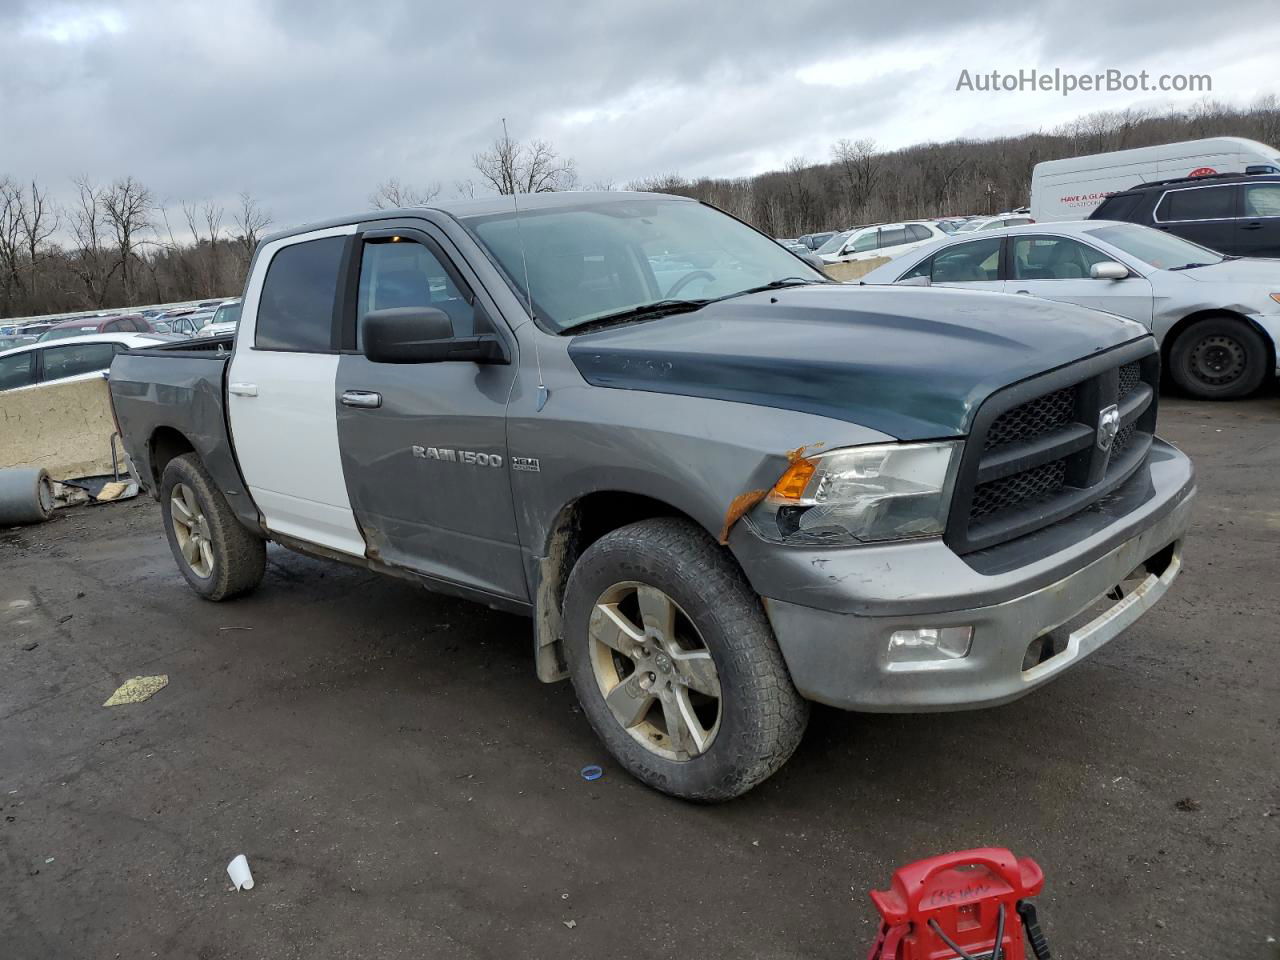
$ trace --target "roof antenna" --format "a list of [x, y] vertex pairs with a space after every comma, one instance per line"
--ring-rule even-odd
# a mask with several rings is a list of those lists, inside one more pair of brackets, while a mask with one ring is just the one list
[[[523, 269], [528, 311], [531, 321], [535, 318], [525, 245], [523, 241], [517, 186], [513, 176], [512, 181], [512, 200]], [[534, 323], [535, 329], [533, 336], [533, 343], [538, 381], [536, 412], [542, 412], [549, 397], [549, 390], [544, 383], [538, 341], [538, 332]], [[505, 118], [501, 118], [506, 149], [510, 149], [510, 141]]]

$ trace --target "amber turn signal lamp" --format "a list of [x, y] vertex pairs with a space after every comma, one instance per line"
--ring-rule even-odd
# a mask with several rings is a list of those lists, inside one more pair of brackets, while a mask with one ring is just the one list
[[777, 482], [771, 493], [774, 498], [794, 501], [798, 501], [802, 496], [816, 469], [814, 462], [806, 459], [798, 459], [792, 463]]

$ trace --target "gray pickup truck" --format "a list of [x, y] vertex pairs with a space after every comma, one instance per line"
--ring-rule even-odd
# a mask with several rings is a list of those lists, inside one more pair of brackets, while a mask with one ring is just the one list
[[741, 794], [777, 771], [799, 744], [812, 701], [856, 711], [934, 711], [1002, 704], [1029, 692], [1114, 638], [1162, 596], [1178, 573], [1195, 485], [1189, 459], [1155, 436], [1159, 353], [1141, 325], [1069, 305], [1006, 295], [936, 289], [859, 287], [835, 283], [754, 229], [702, 203], [660, 195], [603, 192], [467, 201], [339, 219], [275, 235], [260, 243], [245, 287], [241, 324], [232, 336], [129, 351], [114, 360], [109, 384], [126, 449], [144, 485], [161, 501], [165, 530], [181, 573], [201, 597], [223, 601], [255, 588], [263, 580], [266, 542], [399, 576], [532, 618], [535, 672], [544, 682], [570, 677], [587, 718], [621, 766], [655, 788], [686, 799], [721, 800]]

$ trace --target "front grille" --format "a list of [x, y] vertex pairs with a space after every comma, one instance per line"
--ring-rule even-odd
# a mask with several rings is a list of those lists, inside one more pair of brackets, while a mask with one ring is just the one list
[[[946, 535], [947, 543], [962, 554], [1006, 542], [1062, 520], [1090, 506], [1128, 479], [1144, 460], [1154, 434], [1160, 357], [1149, 339], [1101, 354], [999, 392], [980, 407], [961, 463]], [[1103, 413], [1117, 406], [1120, 425], [1109, 448], [1101, 441]]]
[[978, 485], [975, 489], [969, 515], [971, 520], [976, 520], [1010, 507], [1040, 500], [1055, 494], [1062, 487], [1066, 471], [1066, 459], [1060, 459], [999, 479]]
[[1128, 447], [1134, 436], [1136, 429], [1136, 425], [1131, 423], [1121, 428], [1114, 441], [1111, 455], [1113, 459], [1123, 453]]
[[1118, 397], [1122, 400], [1128, 396], [1142, 381], [1141, 364], [1136, 361], [1122, 365], [1119, 369], [1119, 380]]
[[987, 449], [1007, 443], [1028, 439], [1070, 422], [1074, 415], [1076, 394], [1075, 387], [1068, 387], [1045, 395], [1015, 407], [996, 418], [987, 432], [985, 443]]

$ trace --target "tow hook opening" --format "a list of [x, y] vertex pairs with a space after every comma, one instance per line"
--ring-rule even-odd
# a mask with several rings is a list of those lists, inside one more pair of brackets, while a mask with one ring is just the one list
[[1175, 541], [1154, 553], [1082, 610], [1065, 622], [1044, 631], [1029, 643], [1024, 654], [1022, 672], [1028, 672], [1067, 651], [1072, 632], [1102, 615], [1109, 609], [1122, 602], [1136, 590], [1151, 576], [1160, 577], [1169, 569], [1175, 558], [1179, 544]]

